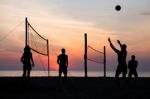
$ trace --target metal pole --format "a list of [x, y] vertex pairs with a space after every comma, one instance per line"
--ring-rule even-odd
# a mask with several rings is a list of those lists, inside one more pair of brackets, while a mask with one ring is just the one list
[[28, 29], [26, 28], [28, 28], [27, 23], [28, 25], [27, 21], [28, 23], [27, 18], [26, 16], [25, 23], [25, 46], [29, 45], [27, 43], [28, 32], [27, 34], [28, 30], [27, 32]]
[[85, 72], [85, 77], [87, 77], [87, 35], [86, 32], [84, 36], [85, 38], [85, 47], [84, 60]]
[[106, 77], [106, 47], [104, 45], [104, 77]]
[[50, 70], [49, 65], [49, 43], [47, 39], [47, 48], [48, 60], [48, 78], [50, 75], [50, 71], [49, 68]]

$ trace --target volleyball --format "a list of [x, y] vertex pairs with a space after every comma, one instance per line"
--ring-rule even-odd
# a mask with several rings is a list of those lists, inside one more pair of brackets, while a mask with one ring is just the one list
[[120, 11], [121, 10], [121, 6], [120, 5], [116, 5], [115, 9], [117, 10], [115, 11]]

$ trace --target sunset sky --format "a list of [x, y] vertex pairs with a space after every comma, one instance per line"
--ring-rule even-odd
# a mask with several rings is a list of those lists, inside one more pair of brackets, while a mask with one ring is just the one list
[[[128, 56], [127, 57], [127, 61], [129, 60], [132, 54], [134, 54], [139, 62], [138, 71], [150, 71], [150, 0], [0, 0], [0, 35], [0, 70], [22, 70], [22, 65], [20, 61], [25, 43], [25, 17], [27, 17], [31, 25], [43, 36], [49, 40], [50, 52], [50, 70], [57, 70], [58, 66], [56, 62], [57, 57], [60, 53], [60, 48], [65, 48], [67, 54], [69, 58], [69, 70], [83, 70], [84, 66], [83, 56], [84, 54], [84, 33], [87, 33], [88, 37], [88, 45], [89, 45], [98, 50], [103, 51], [103, 46], [106, 46], [107, 67], [107, 71], [115, 71], [117, 64], [117, 56], [110, 47], [107, 38], [110, 37], [118, 50], [119, 48], [116, 42], [118, 39], [127, 45]], [[43, 67], [40, 63], [47, 64], [47, 57], [39, 55], [34, 52], [33, 51], [33, 55], [35, 63], [35, 68], [40, 70], [47, 69], [47, 66]], [[88, 70], [103, 70], [103, 64], [88, 62]], [[122, 9], [120, 11], [116, 11], [115, 8], [116, 5], [121, 5]], [[41, 58], [42, 62], [38, 62]]]

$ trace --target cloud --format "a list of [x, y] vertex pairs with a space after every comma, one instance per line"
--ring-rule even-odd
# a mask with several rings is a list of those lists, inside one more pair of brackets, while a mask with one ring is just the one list
[[145, 16], [150, 16], [150, 12], [144, 12], [142, 13], [139, 14]]

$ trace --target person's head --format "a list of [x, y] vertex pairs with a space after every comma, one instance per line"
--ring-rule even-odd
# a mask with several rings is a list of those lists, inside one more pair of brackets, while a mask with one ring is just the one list
[[24, 52], [30, 52], [30, 48], [28, 45], [26, 47], [25, 45]]
[[135, 60], [135, 55], [132, 55], [131, 58], [133, 60]]
[[123, 44], [121, 47], [122, 50], [126, 50], [127, 47], [126, 44]]
[[61, 50], [62, 54], [65, 54], [65, 49], [63, 47]]

